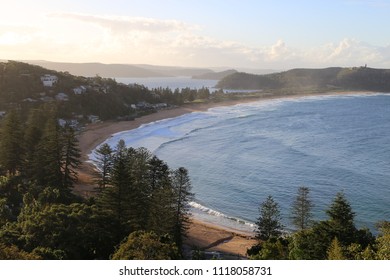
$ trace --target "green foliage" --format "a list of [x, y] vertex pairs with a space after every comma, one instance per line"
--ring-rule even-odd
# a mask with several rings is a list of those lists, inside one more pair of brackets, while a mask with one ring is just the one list
[[0, 210], [3, 222], [14, 221], [18, 215], [20, 211], [21, 203], [22, 205], [23, 193], [25, 192], [25, 188], [20, 182], [19, 178], [14, 176], [0, 176], [0, 198], [2, 207]]
[[311, 201], [309, 197], [309, 188], [303, 186], [298, 189], [298, 191], [296, 199], [293, 203], [292, 206], [292, 214], [291, 219], [294, 226], [299, 230], [303, 230], [309, 227], [311, 220], [312, 215], [311, 211], [313, 207], [313, 203]]
[[40, 255], [33, 253], [29, 253], [19, 249], [17, 246], [13, 245], [7, 246], [6, 244], [0, 243], [0, 260], [37, 260], [41, 259]]
[[179, 252], [175, 244], [170, 240], [169, 236], [159, 236], [153, 232], [135, 231], [128, 236], [115, 252], [112, 257], [113, 260], [171, 260], [179, 258]]
[[23, 154], [22, 137], [22, 127], [18, 112], [12, 109], [6, 116], [2, 124], [0, 133], [1, 137], [0, 146], [0, 163], [1, 169], [6, 170], [9, 174], [14, 175], [19, 171], [22, 165]]
[[354, 224], [354, 218], [355, 214], [352, 210], [351, 206], [345, 197], [344, 193], [337, 193], [335, 198], [332, 203], [330, 207], [326, 212], [329, 217], [329, 225], [332, 232], [338, 239], [341, 243], [341, 244], [345, 246], [352, 243], [357, 234], [357, 230]]
[[71, 190], [77, 178], [76, 171], [80, 163], [80, 153], [75, 132], [70, 126], [60, 127], [58, 123], [57, 116], [55, 108], [46, 106], [42, 108], [33, 110], [28, 113], [29, 117], [24, 127], [19, 122], [21, 112], [11, 111], [2, 124], [0, 146], [0, 163], [4, 170], [21, 183], [33, 182], [40, 186], [45, 187], [49, 186], [60, 190], [63, 201], [71, 201], [72, 197]]
[[174, 204], [175, 202], [174, 191], [172, 187], [171, 174], [167, 164], [154, 156], [148, 161], [148, 185], [150, 186], [149, 207], [149, 211], [147, 219], [147, 229], [153, 231], [158, 234], [172, 233], [174, 225], [174, 215], [175, 211]]
[[266, 200], [260, 205], [259, 209], [260, 215], [256, 223], [258, 227], [256, 233], [256, 238], [259, 240], [263, 240], [265, 241], [272, 237], [276, 238], [280, 236], [282, 232], [281, 231], [283, 227], [281, 223], [280, 211], [277, 202], [275, 202], [272, 196], [268, 196]]
[[107, 210], [110, 214], [117, 230], [116, 237], [118, 242], [124, 238], [128, 233], [136, 229], [139, 225], [138, 223], [134, 223], [133, 218], [137, 218], [136, 214], [138, 209], [134, 209], [132, 204], [134, 203], [133, 196], [137, 196], [137, 194], [133, 192], [135, 191], [131, 170], [129, 167], [130, 163], [133, 158], [133, 149], [127, 149], [123, 140], [118, 143], [114, 156], [114, 159], [111, 177], [110, 187], [105, 188], [98, 197], [98, 203], [101, 208]]
[[190, 211], [189, 202], [194, 199], [194, 195], [191, 191], [192, 187], [188, 173], [188, 172], [185, 168], [181, 167], [173, 172], [173, 186], [175, 209], [174, 236], [176, 243], [181, 250], [182, 246], [182, 238], [185, 237], [190, 224]]
[[113, 165], [113, 150], [107, 143], [103, 143], [96, 151], [95, 149], [95, 153], [96, 159], [95, 158], [94, 162], [96, 165], [98, 170], [97, 175], [98, 179], [97, 180], [99, 191], [102, 191], [110, 182], [110, 178]]
[[276, 239], [277, 238], [272, 238], [260, 243], [258, 250], [259, 248], [259, 250], [257, 254], [250, 255], [250, 259], [257, 260], [284, 260], [288, 259], [289, 250], [288, 247], [288, 241], [284, 239], [280, 238]]
[[65, 251], [62, 250], [45, 247], [35, 247], [32, 253], [39, 256], [41, 258], [45, 260], [63, 260], [67, 259], [67, 255]]
[[41, 164], [39, 161], [40, 159], [36, 157], [39, 155], [39, 144], [42, 139], [43, 133], [43, 128], [46, 122], [46, 117], [43, 109], [32, 109], [29, 113], [28, 118], [25, 124], [24, 137], [24, 146], [25, 154], [23, 167], [23, 171], [26, 177], [31, 179], [35, 177], [39, 172], [41, 168]]
[[60, 128], [56, 119], [55, 112], [51, 112], [52, 115], [47, 119], [44, 129], [42, 138], [38, 145], [39, 149], [39, 152], [36, 157], [37, 162], [41, 171], [38, 178], [38, 183], [42, 185], [49, 186], [55, 186], [62, 187], [62, 179], [63, 175], [61, 171], [62, 150], [61, 146], [60, 137]]
[[294, 260], [307, 260], [314, 259], [313, 240], [314, 242], [313, 237], [314, 237], [311, 230], [303, 230], [296, 232], [291, 238], [291, 240], [289, 248], [289, 259]]
[[328, 260], [345, 260], [346, 258], [344, 254], [344, 250], [342, 246], [339, 242], [336, 236], [332, 241], [329, 248], [327, 252], [328, 258]]
[[390, 260], [390, 222], [388, 221], [383, 221], [378, 224], [378, 227], [380, 231], [380, 235], [377, 239], [377, 248], [378, 246], [377, 258], [380, 260]]
[[358, 243], [353, 243], [347, 247], [345, 251], [346, 259], [353, 260], [374, 260], [377, 258], [376, 253], [370, 244], [364, 250], [362, 245]]
[[[154, 156], [147, 150], [143, 148], [135, 149], [125, 147], [124, 141], [120, 140], [114, 151], [110, 151], [107, 146], [105, 149], [110, 157], [111, 166], [108, 174], [109, 178], [108, 183], [98, 195], [97, 200], [99, 207], [107, 211], [115, 225], [115, 238], [118, 243], [131, 232], [141, 230], [152, 231], [161, 236], [168, 234], [172, 236], [177, 245], [181, 250], [182, 240], [188, 228], [190, 213], [188, 203], [193, 197], [188, 172], [185, 168], [180, 168], [172, 172], [166, 163]], [[100, 157], [100, 165], [104, 165], [105, 157]], [[103, 169], [101, 167], [99, 176], [102, 176]]]
[[329, 220], [316, 222], [311, 228], [299, 231], [293, 234], [289, 254], [291, 259], [338, 259], [375, 259], [375, 253], [372, 246], [375, 241], [370, 231], [366, 229], [357, 230], [354, 224], [354, 213], [349, 203], [343, 193], [338, 193], [327, 211]]
[[5, 198], [0, 198], [0, 228], [12, 219], [12, 213], [8, 205], [7, 204], [7, 199]]
[[28, 251], [37, 250], [35, 253], [41, 252], [43, 257], [51, 257], [60, 256], [65, 259], [88, 259], [103, 258], [111, 252], [115, 243], [112, 239], [110, 226], [112, 224], [108, 217], [95, 206], [88, 206], [84, 204], [74, 203], [69, 205], [59, 204], [42, 205], [31, 197], [26, 202], [24, 210], [19, 217], [17, 226], [19, 227], [20, 233], [19, 240], [23, 241], [23, 247]]

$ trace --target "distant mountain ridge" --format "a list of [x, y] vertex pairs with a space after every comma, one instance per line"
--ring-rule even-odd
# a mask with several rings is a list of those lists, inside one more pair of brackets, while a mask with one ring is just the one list
[[114, 64], [92, 63], [73, 63], [55, 62], [40, 60], [27, 60], [22, 62], [24, 62], [61, 72], [69, 72], [70, 74], [78, 76], [91, 77], [98, 75], [105, 78], [122, 77], [126, 78], [130, 77], [138, 78], [155, 77], [191, 76], [207, 73], [213, 71], [206, 68], [179, 67], [169, 66], [158, 66], [142, 64]]
[[[229, 74], [234, 72], [229, 73], [229, 67], [207, 68], [171, 66], [166, 66], [143, 64], [121, 64], [87, 63], [56, 62], [43, 60], [20, 60], [23, 62], [43, 67], [48, 69], [52, 69], [59, 72], [69, 72], [70, 74], [78, 76], [91, 77], [98, 75], [105, 78], [113, 78], [117, 77], [126, 78], [180, 77], [192, 77], [195, 79], [202, 79], [201, 76], [205, 75], [205, 79], [219, 80]], [[251, 69], [240, 69], [240, 71], [257, 74], [265, 74], [279, 72], [278, 70], [264, 69]], [[0, 60], [1, 62], [6, 62], [9, 60]]]
[[234, 73], [220, 80], [216, 87], [227, 89], [239, 89], [289, 91], [299, 90], [310, 91], [341, 90], [362, 90], [373, 91], [390, 92], [390, 69], [377, 69], [365, 67], [342, 68], [341, 66], [321, 69], [294, 69], [283, 72], [264, 75], [256, 75], [239, 72], [240, 73]]
[[213, 72], [215, 71], [205, 73], [198, 75], [192, 76], [193, 79], [197, 79], [214, 80], [220, 80], [226, 77], [227, 76], [238, 72], [237, 70], [231, 69], [232, 70], [228, 70], [219, 72]]

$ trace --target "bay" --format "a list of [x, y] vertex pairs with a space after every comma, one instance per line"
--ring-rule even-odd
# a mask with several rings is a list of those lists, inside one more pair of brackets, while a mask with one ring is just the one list
[[121, 83], [128, 84], [137, 84], [146, 86], [150, 89], [162, 87], [163, 88], [170, 88], [171, 90], [187, 88], [188, 87], [192, 89], [200, 89], [203, 87], [208, 88], [213, 91], [213, 90], [217, 90], [215, 87], [219, 80], [192, 79], [191, 77], [184, 76], [182, 77], [161, 77], [139, 78], [121, 78], [119, 77], [115, 78], [116, 81]]
[[310, 188], [312, 201], [315, 203], [314, 214], [315, 219], [326, 219], [325, 213], [337, 192], [344, 192], [356, 215], [355, 221], [358, 227], [367, 227], [375, 232], [375, 223], [381, 220], [390, 220], [390, 94], [377, 94], [363, 95], [324, 96], [277, 99], [225, 107], [213, 108], [206, 112], [197, 112], [144, 125], [137, 129], [116, 134], [106, 141], [114, 147], [119, 139], [124, 139], [128, 146], [139, 147], [143, 146], [149, 149], [173, 168], [184, 166], [189, 170], [196, 198], [192, 204], [195, 217], [210, 222], [242, 230], [252, 231], [257, 218], [259, 205], [268, 195], [272, 195], [281, 208], [283, 222], [288, 229], [292, 229], [289, 217], [290, 209], [298, 188], [303, 185]]

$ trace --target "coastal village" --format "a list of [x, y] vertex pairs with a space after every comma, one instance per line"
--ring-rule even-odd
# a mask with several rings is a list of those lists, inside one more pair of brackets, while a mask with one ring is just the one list
[[[61, 83], [61, 78], [53, 74], [45, 74], [40, 76], [40, 80], [42, 85], [42, 91], [31, 96], [23, 99], [22, 102], [37, 105], [47, 103], [66, 103], [74, 96], [88, 95], [90, 93], [105, 95], [109, 94], [111, 87], [103, 83], [96, 82], [96, 78], [86, 78], [87, 83], [68, 89], [68, 91], [56, 91], [57, 85]], [[132, 119], [138, 115], [141, 114], [141, 115], [161, 110], [170, 109], [176, 107], [163, 102], [154, 104], [144, 101], [140, 101], [133, 104], [126, 104], [129, 110], [129, 115], [126, 117], [118, 117], [117, 120], [127, 120]], [[73, 117], [68, 119], [59, 119], [59, 123], [61, 126], [68, 124], [75, 128], [79, 129], [83, 125], [89, 123], [98, 123], [102, 121], [98, 115], [91, 114], [87, 115], [72, 113]], [[25, 72], [19, 75], [22, 77], [29, 77], [33, 76], [27, 72], [29, 71], [23, 71]], [[7, 110], [0, 110], [0, 119], [4, 117], [7, 113]], [[135, 86], [130, 84], [128, 85], [122, 85], [130, 88]]]

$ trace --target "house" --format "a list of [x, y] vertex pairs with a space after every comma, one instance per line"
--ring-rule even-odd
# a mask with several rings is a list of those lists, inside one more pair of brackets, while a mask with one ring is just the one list
[[73, 88], [73, 90], [74, 94], [79, 95], [86, 93], [87, 89], [85, 86], [78, 86], [80, 87]]
[[79, 122], [78, 121], [74, 119], [68, 120], [62, 119], [58, 119], [58, 124], [62, 127], [64, 127], [68, 125], [69, 126], [75, 129], [76, 129], [79, 124]]
[[69, 99], [68, 95], [64, 93], [58, 93], [55, 97], [56, 100], [59, 101], [68, 101]]
[[41, 75], [41, 80], [43, 84], [44, 87], [53, 87], [54, 84], [58, 81], [58, 77], [54, 75], [46, 74], [42, 76]]
[[67, 121], [63, 119], [58, 119], [58, 125], [62, 127], [66, 127], [65, 126], [67, 123]]
[[153, 108], [152, 104], [148, 103], [144, 101], [140, 101], [142, 102], [138, 102], [136, 105], [137, 109], [145, 110], [147, 109], [151, 109]]
[[99, 117], [95, 115], [90, 115], [89, 114], [88, 119], [91, 123], [96, 123], [100, 121]]
[[154, 104], [153, 106], [156, 110], [160, 110], [168, 107], [167, 103], [156, 103], [158, 104]]

